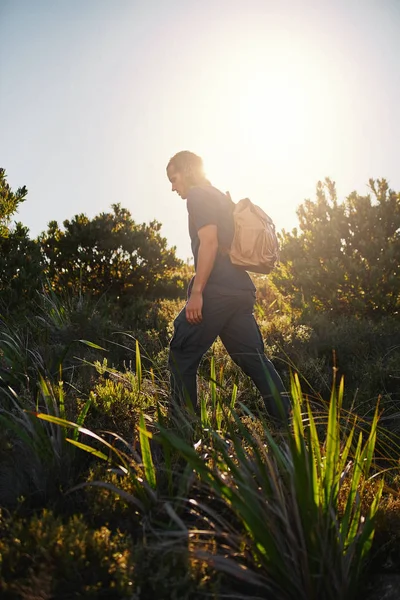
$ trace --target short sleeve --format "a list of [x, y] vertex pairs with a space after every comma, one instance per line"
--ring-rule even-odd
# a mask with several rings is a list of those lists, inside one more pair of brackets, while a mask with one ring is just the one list
[[189, 216], [197, 232], [204, 226], [212, 224], [218, 225], [218, 208], [216, 205], [216, 199], [204, 189], [200, 188], [193, 188], [189, 190], [187, 200], [187, 208]]

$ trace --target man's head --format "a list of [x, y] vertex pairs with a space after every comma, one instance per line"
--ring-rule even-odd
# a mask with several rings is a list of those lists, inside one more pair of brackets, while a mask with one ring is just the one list
[[171, 158], [167, 166], [167, 175], [172, 185], [172, 191], [176, 191], [183, 199], [186, 199], [190, 188], [199, 185], [206, 185], [210, 183], [205, 176], [202, 158], [193, 153], [188, 151], [181, 151]]

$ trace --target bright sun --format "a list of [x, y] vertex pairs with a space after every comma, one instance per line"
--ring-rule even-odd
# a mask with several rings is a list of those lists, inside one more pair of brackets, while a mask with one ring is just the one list
[[259, 75], [253, 78], [238, 103], [237, 113], [238, 121], [238, 135], [245, 150], [262, 156], [265, 160], [270, 161], [284, 158], [289, 150], [303, 141], [306, 127], [306, 117], [304, 109], [304, 97], [301, 88], [296, 81], [283, 74], [276, 74], [265, 78]]
[[283, 185], [292, 189], [295, 195], [296, 182], [307, 179], [309, 171], [317, 164], [321, 164], [319, 141], [322, 136], [331, 134], [327, 123], [334, 123], [337, 108], [331, 82], [318, 59], [303, 45], [301, 53], [282, 41], [271, 41], [270, 47], [264, 40], [259, 47], [253, 48], [251, 54], [241, 53], [238, 60], [232, 60], [228, 57], [214, 67], [215, 71], [206, 73], [208, 77], [203, 111], [205, 119], [196, 124], [196, 141], [203, 141], [194, 145], [205, 158], [206, 171], [211, 181], [218, 187], [230, 190], [236, 199], [247, 195], [256, 201], [271, 205], [271, 211], [287, 221], [286, 209], [280, 201]]
[[209, 168], [212, 174], [218, 174], [218, 178], [232, 177], [232, 163], [238, 165], [241, 173], [248, 172], [257, 173], [263, 165], [273, 169], [278, 169], [300, 151], [305, 148], [312, 123], [312, 112], [317, 108], [309, 103], [310, 86], [310, 78], [304, 80], [304, 74], [281, 62], [266, 70], [255, 64], [250, 72], [247, 66], [238, 77], [235, 91], [227, 93], [226, 90], [232, 90], [229, 80], [220, 87], [225, 90], [223, 100], [215, 98], [213, 104], [218, 106], [218, 99], [222, 107], [218, 113], [214, 127], [215, 134], [205, 151]]

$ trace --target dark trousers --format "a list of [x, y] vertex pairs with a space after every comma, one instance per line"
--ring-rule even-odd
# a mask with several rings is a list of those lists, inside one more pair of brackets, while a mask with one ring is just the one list
[[186, 319], [184, 308], [174, 320], [174, 334], [170, 344], [169, 363], [173, 401], [181, 404], [185, 396], [189, 397], [194, 408], [197, 409], [197, 371], [202, 357], [218, 336], [233, 360], [252, 380], [258, 389], [264, 401], [268, 413], [274, 420], [286, 422], [290, 411], [290, 403], [282, 381], [272, 363], [264, 354], [264, 346], [261, 334], [253, 314], [255, 299], [255, 293], [251, 291], [224, 292], [214, 286], [207, 286], [203, 296], [203, 318], [201, 324], [191, 325]]

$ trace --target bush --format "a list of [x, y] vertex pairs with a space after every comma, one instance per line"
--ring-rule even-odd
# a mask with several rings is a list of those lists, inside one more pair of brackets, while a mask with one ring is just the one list
[[134, 430], [138, 422], [140, 413], [144, 410], [149, 414], [155, 411], [158, 388], [149, 378], [139, 379], [138, 375], [131, 371], [121, 372], [108, 368], [106, 360], [102, 364], [96, 363], [97, 368], [101, 375], [89, 395], [91, 402], [91, 409], [87, 419], [87, 426], [93, 429], [107, 429], [119, 434], [127, 439], [131, 439]]
[[289, 315], [277, 315], [269, 320], [263, 317], [259, 319], [260, 328], [265, 342], [266, 352], [273, 361], [283, 378], [287, 383], [290, 368], [298, 372], [303, 381], [304, 391], [314, 396], [324, 396], [331, 389], [333, 368], [337, 369], [340, 375], [344, 375], [346, 383], [345, 407], [352, 407], [360, 414], [365, 415], [373, 411], [378, 397], [381, 396], [381, 405], [384, 410], [395, 412], [400, 397], [398, 384], [400, 376], [400, 325], [398, 320], [393, 317], [386, 317], [377, 321], [349, 316], [333, 317], [326, 313], [311, 317], [306, 320], [298, 320]]
[[[345, 377], [348, 407], [356, 395], [355, 409], [365, 414], [373, 408], [379, 395], [383, 396], [383, 408], [391, 408], [400, 399], [398, 381], [400, 373], [400, 325], [398, 320], [393, 317], [388, 317], [375, 321], [366, 318], [362, 319], [354, 317], [343, 316], [334, 320], [326, 314], [314, 318], [309, 322], [313, 331], [307, 356], [325, 358], [327, 369], [336, 366]], [[302, 363], [298, 370], [302, 373]]]
[[114, 599], [125, 598], [134, 591], [133, 583], [134, 565], [132, 544], [129, 538], [118, 531], [113, 533], [106, 527], [90, 530], [85, 523], [82, 516], [76, 515], [64, 522], [46, 510], [25, 520], [0, 516], [0, 587], [3, 591], [2, 598], [27, 600], [38, 598], [45, 600], [79, 598], [101, 598]]
[[[216, 568], [245, 581], [248, 585], [247, 594], [258, 591], [262, 597], [284, 600], [291, 598], [325, 600], [338, 598], [352, 600], [359, 584], [361, 571], [373, 539], [375, 515], [383, 488], [382, 478], [377, 482], [373, 498], [366, 498], [370, 483], [378, 419], [378, 410], [364, 438], [360, 435], [356, 418], [341, 422], [343, 382], [336, 391], [333, 387], [328, 417], [312, 411], [311, 405], [302, 395], [298, 379], [294, 377], [292, 385], [293, 425], [281, 434], [272, 435], [268, 425], [262, 421], [257, 428], [254, 416], [246, 425], [235, 412], [226, 411], [225, 430], [214, 429], [212, 423], [203, 433], [198, 452], [173, 432], [162, 430], [163, 439], [180, 451], [203, 485], [200, 494], [187, 500], [198, 519], [203, 515], [205, 525], [203, 533], [216, 541], [215, 550], [206, 552], [199, 548], [194, 550], [195, 556], [201, 556]], [[194, 531], [203, 529], [195, 520]], [[320, 440], [320, 425], [324, 425]]]

